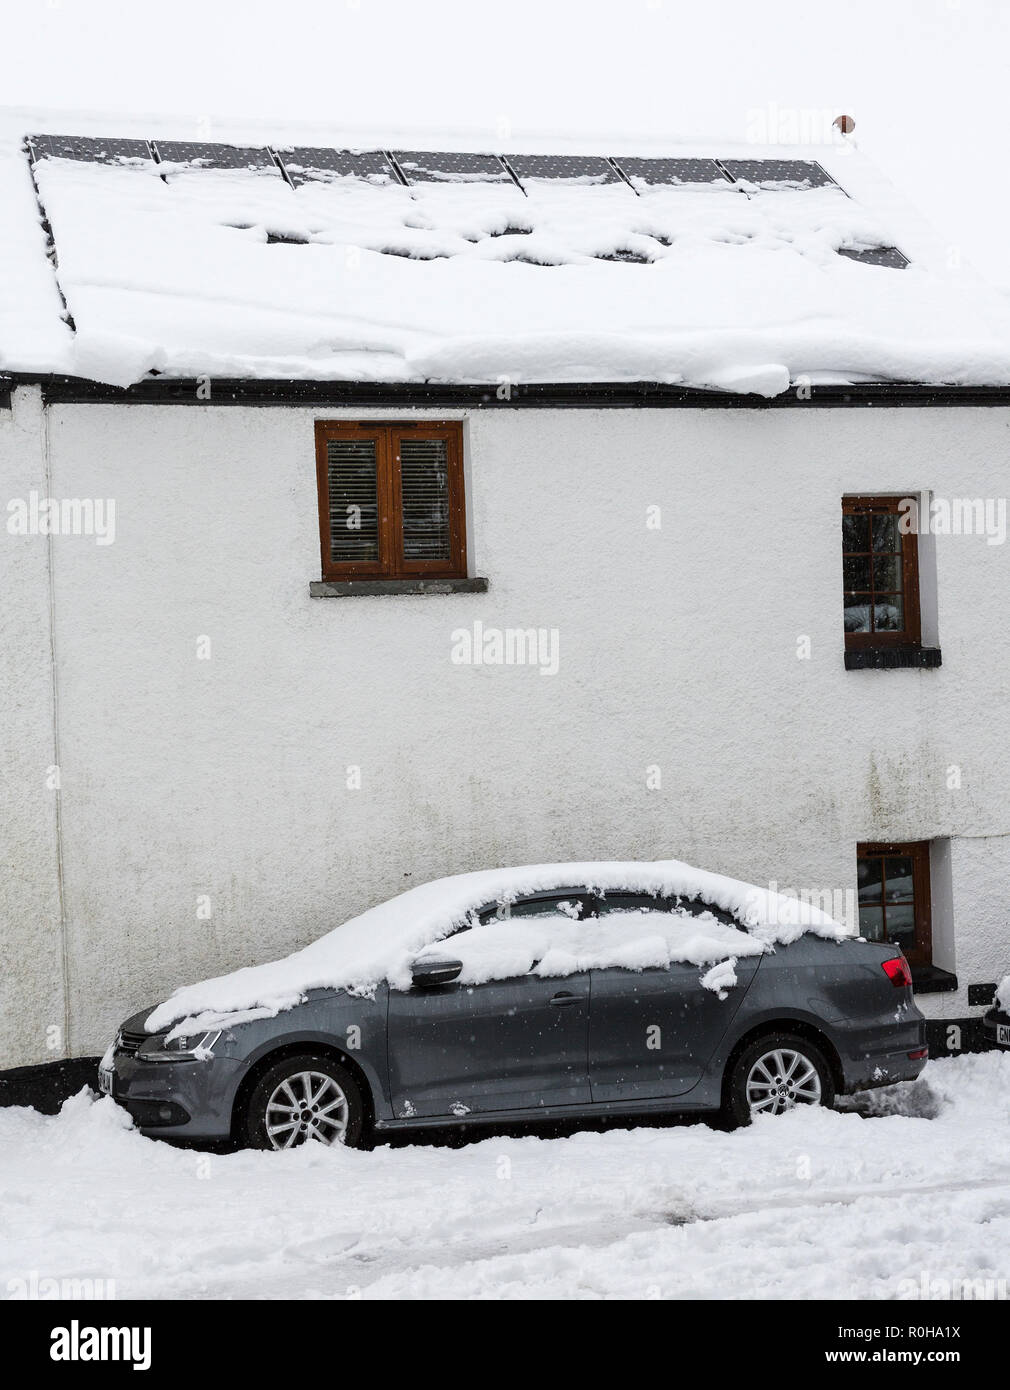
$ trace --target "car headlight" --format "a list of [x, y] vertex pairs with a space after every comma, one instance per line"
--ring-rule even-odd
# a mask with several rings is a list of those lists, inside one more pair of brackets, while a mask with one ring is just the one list
[[208, 1032], [199, 1037], [179, 1036], [167, 1041], [162, 1034], [154, 1036], [140, 1046], [137, 1053], [138, 1059], [149, 1062], [204, 1061], [211, 1059], [213, 1048], [222, 1033], [218, 1031]]

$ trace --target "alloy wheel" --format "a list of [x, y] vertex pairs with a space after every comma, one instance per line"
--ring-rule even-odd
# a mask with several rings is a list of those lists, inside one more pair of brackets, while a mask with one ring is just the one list
[[757, 1114], [777, 1115], [799, 1104], [815, 1105], [821, 1103], [822, 1091], [820, 1076], [812, 1061], [802, 1053], [791, 1049], [783, 1048], [770, 1051], [760, 1057], [753, 1063], [746, 1081], [746, 1099], [752, 1119]]
[[288, 1149], [313, 1139], [328, 1145], [344, 1141], [349, 1117], [347, 1097], [338, 1083], [324, 1072], [301, 1071], [280, 1081], [267, 1102], [265, 1121], [267, 1138], [272, 1149]]

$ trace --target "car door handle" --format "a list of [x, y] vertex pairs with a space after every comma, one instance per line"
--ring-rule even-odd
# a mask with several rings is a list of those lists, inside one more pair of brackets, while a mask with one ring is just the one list
[[581, 1001], [582, 996], [568, 992], [559, 992], [552, 997], [548, 1002], [554, 1006], [566, 1006], [575, 1004]]

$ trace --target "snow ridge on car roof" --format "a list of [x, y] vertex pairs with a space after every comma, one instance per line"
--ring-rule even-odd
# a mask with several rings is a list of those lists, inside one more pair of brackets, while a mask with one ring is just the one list
[[411, 959], [426, 947], [445, 938], [471, 914], [492, 901], [580, 885], [605, 892], [620, 890], [703, 901], [732, 914], [741, 925], [751, 928], [748, 938], [712, 918], [711, 926], [681, 933], [683, 959], [712, 963], [794, 941], [807, 932], [835, 941], [852, 933], [814, 905], [750, 884], [670, 860], [649, 862], [577, 862], [485, 870], [444, 878], [416, 887], [365, 912], [301, 950], [281, 960], [181, 988], [151, 1013], [146, 1024], [150, 1032], [172, 1027], [174, 1033], [185, 1034], [229, 1019], [270, 1016], [299, 1003], [312, 988], [338, 988], [368, 991], [385, 979], [393, 988], [409, 988]]

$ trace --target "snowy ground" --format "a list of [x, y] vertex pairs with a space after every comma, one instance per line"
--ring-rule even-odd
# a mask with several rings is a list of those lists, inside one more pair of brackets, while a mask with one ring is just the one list
[[0, 1109], [0, 1297], [15, 1296], [34, 1280], [115, 1280], [115, 1297], [524, 1298], [909, 1298], [966, 1279], [1010, 1282], [1010, 1055], [991, 1054], [930, 1063], [919, 1083], [860, 1097], [846, 1113], [803, 1110], [732, 1134], [696, 1124], [577, 1134], [562, 1138], [492, 1137], [460, 1147], [408, 1145], [365, 1153], [309, 1147], [286, 1154], [205, 1154], [143, 1139], [113, 1103], [82, 1091], [54, 1118], [25, 1109]]

